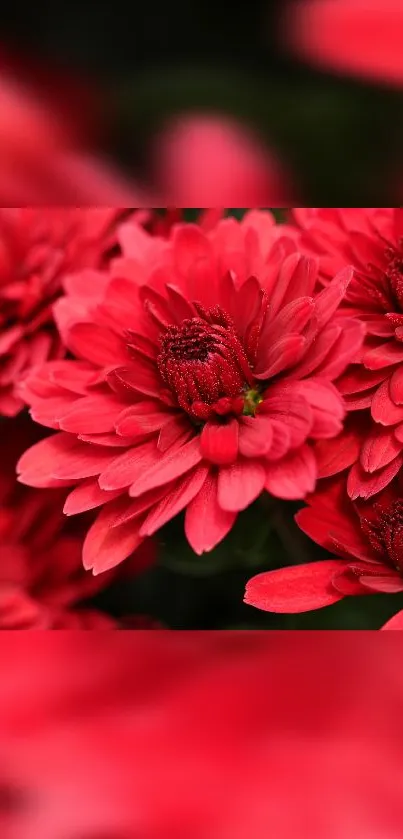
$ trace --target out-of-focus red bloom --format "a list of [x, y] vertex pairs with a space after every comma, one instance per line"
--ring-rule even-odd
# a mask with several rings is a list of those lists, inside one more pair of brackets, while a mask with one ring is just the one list
[[196, 114], [179, 117], [162, 130], [155, 142], [155, 182], [167, 203], [182, 206], [264, 206], [268, 204], [282, 206], [291, 201], [292, 181], [276, 154], [266, 148], [261, 140], [243, 125], [228, 117]]
[[115, 623], [108, 616], [91, 609], [75, 610], [76, 604], [98, 593], [101, 587], [94, 585], [95, 578], [84, 571], [81, 560], [82, 540], [79, 527], [74, 528], [66, 522], [60, 510], [63, 500], [63, 491], [50, 491], [43, 493], [20, 488], [17, 492], [11, 479], [6, 495], [2, 497], [0, 505], [0, 629], [82, 629], [113, 628]]
[[[24, 415], [9, 423], [3, 422], [0, 453], [0, 630], [13, 629], [113, 629], [118, 625], [107, 615], [86, 605], [83, 609], [80, 604], [92, 598], [122, 577], [122, 573], [112, 572], [96, 579], [84, 570], [82, 564], [82, 544], [88, 522], [84, 520], [67, 521], [62, 512], [66, 491], [61, 488], [42, 492], [23, 487], [15, 481], [15, 462], [24, 447], [38, 437], [36, 428]], [[145, 542], [125, 567], [127, 579], [152, 563], [155, 557], [155, 547], [150, 540]], [[136, 629], [136, 618], [129, 617], [127, 623]]]
[[[116, 243], [116, 222], [121, 212], [118, 207], [42, 207], [0, 208], [0, 415], [13, 416], [24, 406], [18, 394], [19, 385], [28, 372], [47, 359], [64, 356], [64, 349], [54, 326], [52, 305], [62, 292], [62, 281], [67, 274], [83, 268], [94, 269], [103, 265], [109, 252]], [[91, 294], [91, 285], [96, 279], [88, 274], [88, 293]]]
[[66, 78], [58, 92], [52, 68], [42, 68], [38, 81], [38, 69], [32, 73], [18, 61], [6, 60], [0, 55], [0, 199], [3, 206], [69, 204], [73, 207], [88, 205], [127, 205], [144, 206], [148, 199], [113, 166], [88, 147], [86, 132], [90, 120], [91, 105], [89, 99], [84, 118], [77, 108], [66, 108]]
[[[394, 594], [403, 592], [403, 497], [402, 482], [397, 479], [373, 501], [354, 504], [347, 495], [345, 478], [339, 477], [326, 482], [309, 500], [309, 506], [297, 513], [296, 520], [301, 529], [318, 544], [339, 558], [315, 562], [261, 574], [250, 581], [246, 591], [245, 602], [260, 609], [280, 613], [294, 613], [307, 612], [331, 605], [347, 596], [373, 594], [378, 592]], [[387, 629], [403, 629], [403, 610], [386, 625]]]
[[[117, 580], [116, 572], [96, 577], [83, 570], [82, 561], [83, 525], [66, 521], [61, 511], [65, 493], [53, 490], [42, 492], [24, 489], [22, 493], [12, 493], [0, 507], [0, 630], [46, 630], [69, 629], [92, 630], [117, 628], [117, 623], [105, 613], [82, 603], [91, 599]], [[154, 560], [154, 548], [150, 541], [142, 545], [130, 563], [132, 574], [146, 567]], [[138, 621], [134, 618], [127, 621], [127, 626], [134, 629], [154, 626], [145, 619]]]
[[324, 291], [315, 294], [317, 267], [315, 261], [301, 256], [268, 212], [250, 211], [241, 222], [225, 218], [207, 232], [196, 225], [178, 224], [167, 239], [152, 237], [130, 222], [122, 226], [120, 237], [124, 258], [116, 260], [110, 273], [101, 273], [89, 296], [86, 272], [71, 277], [66, 284], [67, 296], [55, 306], [62, 340], [76, 359], [43, 365], [24, 386], [24, 394], [36, 422], [61, 431], [28, 451], [19, 462], [21, 481], [38, 488], [66, 480], [75, 486], [65, 506], [69, 515], [91, 508], [104, 507], [85, 541], [84, 565], [98, 573], [120, 563], [140, 542], [180, 512], [186, 509], [185, 532], [197, 554], [213, 549], [230, 531], [238, 515], [265, 490], [281, 499], [301, 499], [315, 487], [317, 469], [311, 441], [337, 436], [342, 427], [345, 408], [333, 383], [362, 345], [363, 325], [347, 318], [336, 328], [332, 321], [352, 277], [351, 270], [340, 272]]
[[342, 839], [351, 835], [358, 839], [400, 839], [402, 818], [402, 733], [399, 714], [403, 690], [399, 665], [401, 652], [396, 636], [389, 636], [389, 646], [379, 647], [379, 639], [355, 634], [346, 646], [345, 638], [305, 634], [288, 639], [284, 633], [269, 637], [267, 633], [157, 633], [90, 634], [64, 633], [59, 636], [44, 634], [29, 646], [27, 635], [15, 635], [2, 646], [0, 661], [6, 676], [0, 687], [0, 752], [1, 782], [0, 815], [5, 839], [134, 839], [137, 835], [149, 839], [261, 839], [273, 835], [280, 839]]
[[401, 46], [401, 34], [403, 23], [403, 7], [400, 0], [301, 0], [288, 3], [282, 34], [283, 41], [297, 55], [323, 68], [343, 73], [399, 86], [403, 85], [403, 58]]
[[367, 334], [363, 349], [357, 360], [338, 381], [337, 385], [345, 399], [348, 410], [353, 413], [348, 429], [333, 446], [320, 445], [319, 458], [324, 463], [320, 473], [322, 477], [328, 477], [353, 464], [347, 487], [352, 498], [369, 498], [384, 488], [398, 472], [403, 464], [403, 212], [401, 208], [298, 208], [293, 213], [302, 233], [297, 240], [304, 253], [319, 256], [323, 283], [327, 283], [335, 270], [340, 270], [347, 265], [353, 265], [355, 272], [341, 307], [345, 315], [351, 316], [365, 324]]

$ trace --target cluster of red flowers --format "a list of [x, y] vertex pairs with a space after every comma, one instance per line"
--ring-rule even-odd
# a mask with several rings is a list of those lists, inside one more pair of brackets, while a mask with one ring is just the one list
[[399, 494], [403, 450], [403, 210], [392, 208], [295, 208], [282, 226], [268, 210], [249, 210], [240, 222], [215, 209], [201, 213], [198, 223], [187, 223], [174, 211], [164, 219], [113, 208], [51, 209], [3, 210], [0, 271], [0, 411], [10, 418], [26, 404], [35, 423], [51, 430], [21, 455], [18, 466], [19, 480], [33, 489], [35, 500], [48, 488], [53, 506], [64, 492], [66, 516], [93, 513], [83, 546], [83, 567], [102, 580], [177, 514], [185, 512], [185, 535], [197, 555], [213, 549], [227, 536], [239, 514], [264, 493], [286, 501], [309, 501], [297, 518], [301, 528], [338, 558], [260, 575], [248, 584], [246, 602], [269, 611], [304, 611], [332, 603], [347, 595], [403, 589], [403, 502]]
[[[339, 316], [348, 315], [366, 328], [364, 342], [354, 361], [338, 379], [337, 386], [349, 415], [342, 433], [334, 441], [318, 444], [316, 450], [319, 481], [315, 492], [308, 497], [308, 506], [297, 515], [297, 524], [317, 543], [338, 558], [261, 575], [250, 582], [246, 596], [247, 603], [276, 612], [304, 612], [334, 603], [346, 596], [378, 592], [395, 593], [403, 591], [403, 494], [402, 490], [403, 440], [403, 210], [399, 208], [298, 208], [293, 211], [290, 229], [302, 252], [318, 259], [320, 281], [326, 289], [334, 272], [349, 263], [355, 273], [340, 307]], [[400, 630], [403, 626], [403, 612], [399, 612], [386, 627]]]

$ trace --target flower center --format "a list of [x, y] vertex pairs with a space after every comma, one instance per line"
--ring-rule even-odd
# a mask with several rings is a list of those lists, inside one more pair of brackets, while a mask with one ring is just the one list
[[207, 421], [212, 415], [242, 414], [247, 407], [249, 415], [254, 415], [259, 402], [258, 391], [253, 390], [254, 379], [247, 355], [231, 318], [218, 306], [208, 310], [195, 303], [199, 316], [185, 320], [178, 326], [170, 326], [160, 338], [160, 351], [157, 361], [161, 377], [175, 395], [180, 406], [195, 420]]
[[376, 520], [370, 520], [365, 518], [361, 519], [361, 526], [369, 541], [373, 549], [382, 556], [383, 559], [394, 568], [403, 573], [403, 500], [398, 500], [387, 509], [383, 508], [378, 505], [373, 506], [378, 516]]

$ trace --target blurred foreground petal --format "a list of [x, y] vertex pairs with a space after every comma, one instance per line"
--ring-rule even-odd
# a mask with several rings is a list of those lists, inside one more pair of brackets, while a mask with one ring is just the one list
[[155, 157], [155, 179], [168, 205], [185, 206], [260, 206], [271, 204], [282, 206], [291, 198], [292, 182], [275, 153], [265, 147], [262, 141], [243, 125], [225, 116], [196, 114], [179, 117], [166, 127], [157, 138]]
[[79, 116], [73, 113], [67, 120], [63, 99], [64, 89], [59, 90], [62, 103], [59, 109], [55, 105], [56, 92], [53, 88], [50, 102], [45, 88], [38, 87], [9, 67], [5, 69], [0, 65], [0, 197], [2, 206], [12, 206], [41, 204], [108, 205], [145, 206], [147, 202], [146, 196], [94, 152], [84, 148], [86, 138]]
[[0, 648], [2, 671], [7, 674], [0, 687], [0, 822], [5, 839], [228, 839], [296, 839], [400, 839], [403, 814], [401, 753], [403, 737], [400, 715], [403, 685], [400, 674], [401, 646], [398, 636], [340, 635], [239, 633], [103, 633], [99, 636], [70, 633], [57, 636], [12, 636]]
[[282, 36], [285, 42], [298, 56], [324, 68], [372, 80], [400, 86], [403, 84], [403, 54], [402, 45], [403, 5], [400, 0], [301, 0], [289, 4]]

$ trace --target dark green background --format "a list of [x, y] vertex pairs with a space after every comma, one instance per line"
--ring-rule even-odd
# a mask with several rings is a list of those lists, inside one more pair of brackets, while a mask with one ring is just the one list
[[[109, 130], [109, 143], [120, 161], [144, 176], [150, 139], [164, 119], [180, 111], [207, 109], [234, 115], [260, 131], [294, 171], [299, 203], [335, 205], [349, 202], [365, 204], [397, 203], [403, 191], [403, 168], [402, 161], [403, 127], [402, 91], [384, 86], [333, 77], [294, 62], [286, 55], [279, 33], [279, 15], [285, 5], [284, 0], [226, 6], [180, 1], [127, 4], [117, 0], [111, 4], [56, 4], [51, 1], [30, 5], [17, 1], [4, 7], [0, 15], [4, 40], [19, 54], [33, 53], [94, 80], [101, 91]], [[358, 48], [356, 44], [346, 43], [346, 50]]]

